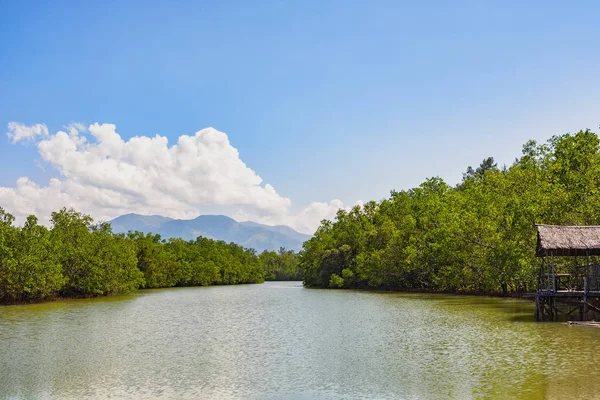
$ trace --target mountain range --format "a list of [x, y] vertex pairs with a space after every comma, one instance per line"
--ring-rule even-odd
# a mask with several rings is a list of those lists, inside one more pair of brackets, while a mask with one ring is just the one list
[[302, 247], [302, 243], [312, 237], [309, 235], [300, 233], [285, 225], [270, 226], [249, 221], [245, 222], [238, 222], [231, 218], [223, 215], [203, 215], [191, 220], [174, 219], [157, 215], [149, 216], [134, 214], [126, 214], [109, 221], [114, 233], [125, 233], [132, 231], [160, 234], [163, 239], [174, 238], [182, 238], [186, 240], [192, 240], [199, 236], [236, 243], [247, 248], [252, 248], [260, 252], [264, 250], [277, 250], [281, 247], [291, 250], [299, 251]]

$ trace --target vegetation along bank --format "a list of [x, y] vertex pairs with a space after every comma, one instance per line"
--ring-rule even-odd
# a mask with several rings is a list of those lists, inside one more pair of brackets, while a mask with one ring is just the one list
[[167, 241], [156, 235], [137, 232], [114, 234], [108, 224], [95, 224], [90, 217], [72, 210], [63, 209], [52, 214], [50, 229], [40, 225], [35, 216], [30, 216], [22, 227], [15, 226], [13, 216], [0, 208], [0, 303], [40, 301], [60, 297], [86, 297], [129, 292], [142, 288], [249, 283], [257, 283], [269, 279], [285, 280], [302, 279], [307, 287], [394, 289], [490, 294], [520, 294], [535, 288], [539, 260], [535, 259], [535, 223], [562, 225], [600, 225], [600, 138], [588, 130], [553, 137], [541, 145], [531, 140], [523, 146], [523, 154], [511, 166], [498, 167], [492, 158], [486, 158], [477, 169], [468, 167], [461, 182], [453, 187], [437, 177], [428, 179], [415, 189], [392, 192], [389, 198], [338, 212], [335, 221], [323, 221], [313, 237], [305, 242], [299, 256], [290, 250], [266, 251], [260, 254], [235, 244], [199, 237], [195, 240], [171, 239]]
[[534, 223], [565, 225], [600, 225], [600, 140], [595, 133], [587, 130], [553, 137], [541, 145], [531, 140], [523, 146], [522, 156], [509, 166], [498, 167], [492, 158], [487, 158], [475, 169], [468, 167], [461, 182], [452, 187], [438, 177], [428, 179], [418, 187], [403, 191], [392, 191], [390, 197], [379, 202], [373, 201], [349, 211], [339, 210], [335, 221], [323, 221], [312, 239], [305, 242], [300, 261], [304, 272], [304, 284], [309, 287], [362, 288], [439, 291], [461, 293], [500, 294], [522, 293], [534, 289], [540, 261], [535, 259], [536, 233]]
[[266, 251], [258, 255], [251, 249], [247, 249], [235, 244], [199, 237], [195, 240], [172, 239], [165, 241], [158, 235], [131, 232], [127, 234], [114, 234], [109, 224], [95, 224], [91, 217], [66, 208], [52, 214], [50, 229], [39, 224], [36, 216], [30, 216], [22, 227], [15, 226], [13, 216], [0, 207], [0, 303], [10, 304], [48, 300], [59, 297], [89, 297], [131, 292], [141, 288], [159, 288], [179, 286], [201, 286], [223, 284], [257, 283], [272, 279], [284, 280], [301, 279], [297, 255], [293, 252], [282, 249], [278, 252]]

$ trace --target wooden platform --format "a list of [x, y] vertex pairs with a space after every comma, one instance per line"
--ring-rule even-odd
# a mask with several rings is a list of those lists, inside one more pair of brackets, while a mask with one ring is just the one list
[[570, 290], [566, 290], [548, 291], [540, 290], [537, 294], [533, 293], [533, 297], [537, 295], [541, 296], [558, 297], [581, 297], [585, 296], [590, 297], [600, 297], [600, 292], [596, 291], [587, 291], [589, 292]]
[[567, 324], [569, 325], [582, 326], [591, 327], [595, 327], [600, 328], [600, 322], [592, 321], [568, 321]]
[[600, 317], [600, 292], [594, 291], [560, 290], [553, 291], [549, 290], [539, 290], [535, 295], [536, 306], [535, 315], [537, 321], [558, 321], [572, 318], [578, 315], [579, 322], [585, 322], [589, 320]]

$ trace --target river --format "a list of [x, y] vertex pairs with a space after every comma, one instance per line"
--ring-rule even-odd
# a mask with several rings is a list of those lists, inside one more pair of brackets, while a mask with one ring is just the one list
[[600, 392], [600, 354], [595, 347], [600, 341], [600, 329], [533, 322], [533, 304], [522, 300], [457, 296], [304, 289], [299, 282], [269, 282], [265, 284], [139, 291], [134, 295], [85, 300], [73, 300], [31, 305], [0, 307], [0, 398], [17, 399], [147, 398], [152, 399], [460, 399], [482, 398], [521, 399], [590, 399]]

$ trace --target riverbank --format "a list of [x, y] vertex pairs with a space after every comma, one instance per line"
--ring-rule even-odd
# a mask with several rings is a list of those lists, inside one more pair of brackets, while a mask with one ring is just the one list
[[[0, 307], [7, 306], [16, 306], [23, 305], [40, 304], [65, 301], [82, 300], [105, 299], [123, 298], [124, 297], [134, 295], [137, 293], [143, 293], [147, 291], [158, 290], [162, 290], [184, 288], [201, 288], [219, 286], [237, 286], [263, 284], [265, 281], [261, 282], [253, 282], [230, 284], [196, 285], [198, 286], [178, 286], [149, 288], [140, 288], [136, 290], [124, 293], [113, 293], [102, 295], [96, 295], [62, 296], [48, 297], [41, 299], [27, 299], [26, 301], [4, 302], [0, 302]], [[273, 283], [278, 281], [269, 281]]]
[[296, 253], [283, 249], [277, 252], [268, 251], [258, 254], [253, 250], [236, 244], [199, 237], [194, 240], [173, 239], [163, 240], [160, 236], [149, 233], [133, 232], [126, 234], [114, 234], [109, 224], [96, 224], [91, 217], [67, 208], [52, 213], [50, 229], [39, 224], [36, 216], [30, 216], [22, 227], [14, 225], [14, 217], [0, 207], [0, 304], [27, 304], [69, 298], [91, 298], [109, 295], [132, 293], [139, 289], [260, 283], [267, 279], [301, 276]]
[[[492, 294], [524, 293], [537, 289], [540, 261], [536, 256], [537, 236], [534, 224], [572, 225], [600, 225], [600, 196], [595, 195], [600, 189], [600, 180], [590, 178], [597, 176], [600, 169], [600, 137], [587, 129], [576, 133], [553, 136], [545, 144], [530, 140], [524, 144], [522, 155], [510, 165], [499, 167], [492, 157], [485, 158], [478, 167], [467, 167], [458, 183], [451, 185], [438, 177], [428, 178], [416, 187], [400, 191], [392, 190], [388, 198], [337, 212], [335, 219], [323, 221], [313, 237], [304, 243], [301, 260], [307, 285], [333, 288], [382, 287], [432, 289], [437, 292], [478, 293]], [[565, 260], [555, 256], [554, 262], [557, 269], [573, 264], [573, 260]]]
[[530, 292], [523, 293], [511, 292], [505, 294], [501, 292], [485, 292], [477, 291], [467, 292], [445, 291], [440, 291], [412, 288], [406, 288], [402, 289], [398, 288], [373, 288], [367, 287], [335, 288], [311, 286], [304, 286], [308, 289], [323, 290], [338, 290], [357, 291], [361, 292], [364, 291], [378, 293], [404, 293], [449, 295], [462, 296], [487, 297], [520, 299], [531, 300], [532, 298]]

